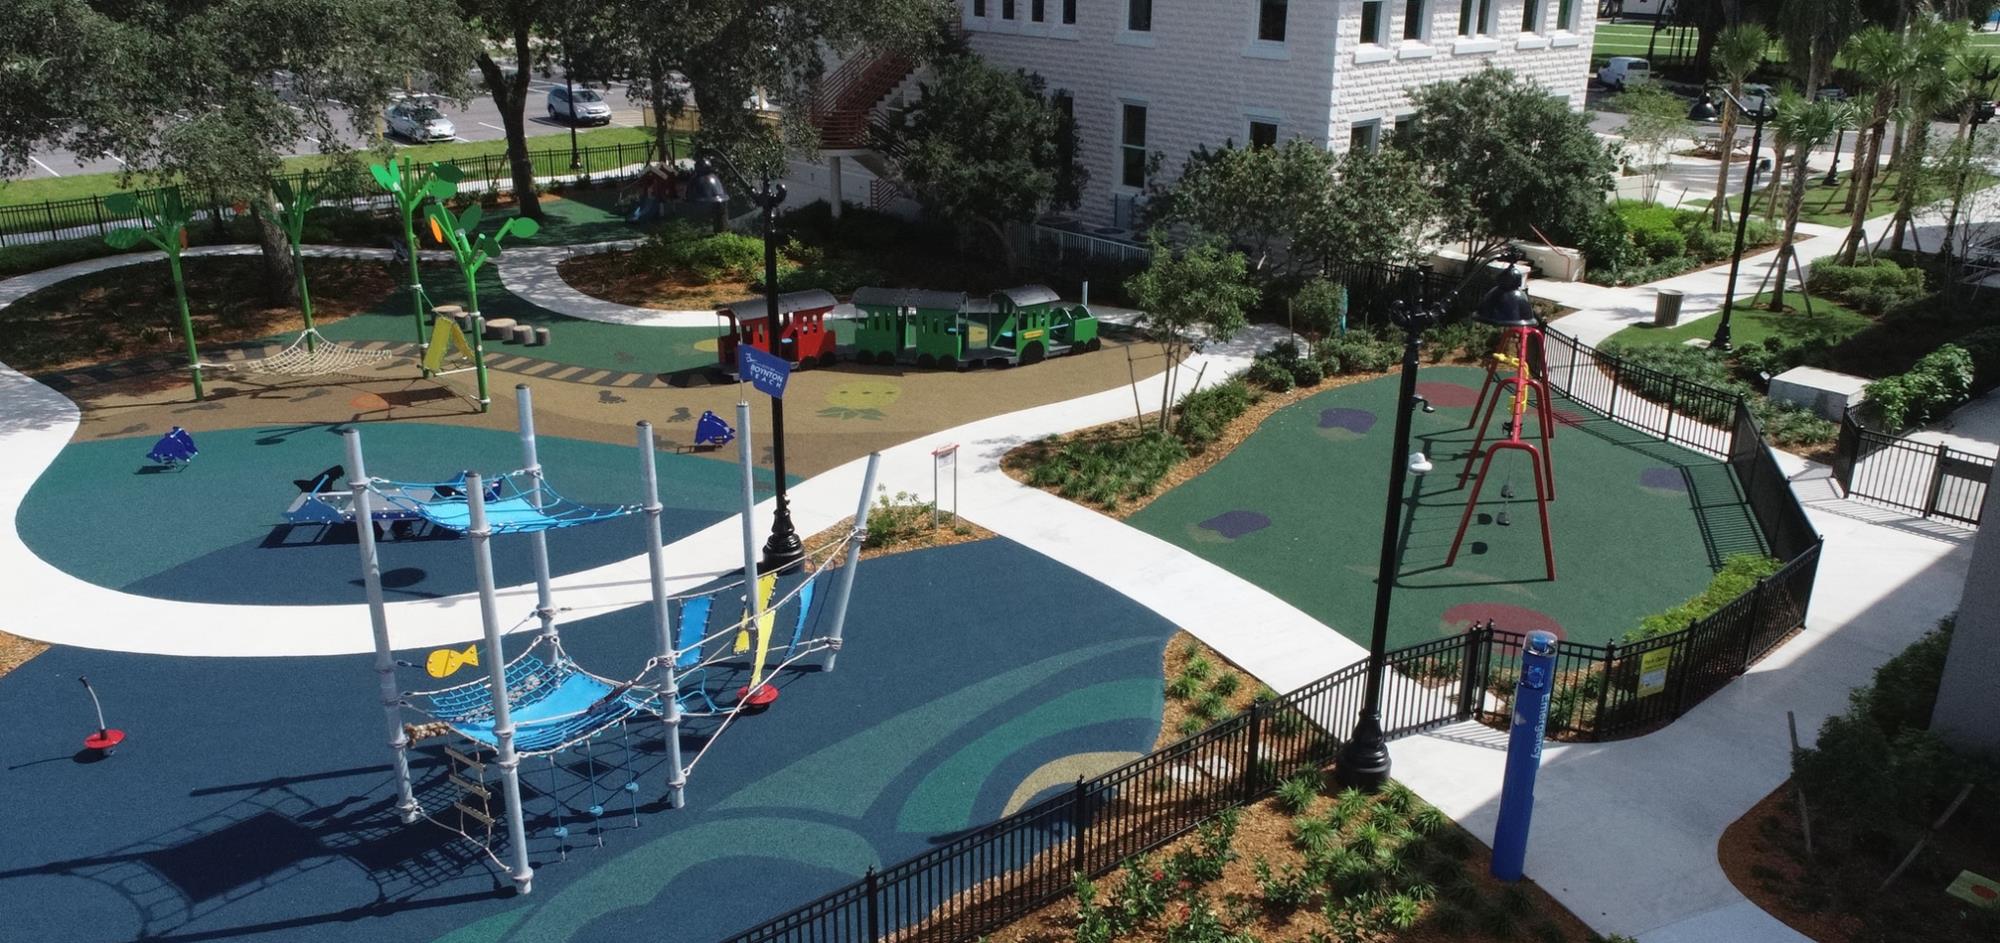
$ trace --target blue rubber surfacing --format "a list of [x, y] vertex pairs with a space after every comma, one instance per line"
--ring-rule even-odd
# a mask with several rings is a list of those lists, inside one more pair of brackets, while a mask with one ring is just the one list
[[[201, 457], [179, 472], [153, 469], [143, 456], [157, 434], [72, 442], [31, 488], [19, 512], [17, 531], [33, 552], [61, 570], [101, 586], [163, 599], [232, 604], [328, 604], [358, 601], [359, 571], [352, 533], [282, 525], [282, 512], [299, 494], [291, 479], [308, 478], [346, 459], [341, 425], [196, 431]], [[513, 432], [404, 422], [360, 424], [370, 473], [383, 478], [444, 481], [463, 469], [492, 474], [520, 466], [519, 440]], [[568, 498], [584, 504], [613, 505], [639, 503], [643, 492], [635, 448], [543, 435], [538, 441], [547, 479]], [[741, 506], [740, 471], [728, 463], [663, 451], [658, 454], [664, 533], [669, 543], [721, 520]], [[432, 539], [379, 541], [384, 586], [388, 599], [426, 598], [474, 591], [469, 546], [440, 533]], [[579, 571], [634, 556], [645, 547], [644, 521], [637, 515], [547, 535], [558, 574]], [[528, 573], [526, 541], [496, 541], [496, 564], [502, 572]], [[771, 486], [771, 473], [758, 469], [760, 493]]]
[[[401, 827], [390, 812], [391, 784], [369, 657], [192, 659], [54, 649], [0, 680], [0, 765], [0, 831], [0, 904], [9, 932], [34, 941], [210, 940], [627, 941], [634, 936], [700, 943], [743, 928], [996, 818], [1009, 806], [1067, 787], [1036, 774], [1075, 754], [1146, 750], [1158, 729], [1161, 655], [1172, 627], [1081, 574], [1002, 539], [869, 560], [862, 565], [838, 672], [794, 671], [776, 679], [783, 693], [772, 713], [738, 720], [695, 768], [685, 810], [658, 810], [664, 782], [657, 724], [634, 728], [628, 746], [642, 775], [637, 829], [622, 793], [606, 799], [600, 850], [590, 822], [571, 821], [567, 862], [543, 822], [530, 824], [537, 891], [516, 899], [480, 854], [435, 826]], [[563, 625], [564, 646], [588, 669], [617, 679], [636, 672], [653, 647], [649, 610], [639, 607]], [[80, 764], [75, 755], [92, 722], [74, 676], [88, 673], [131, 740], [107, 761]], [[434, 747], [415, 755], [419, 792], [436, 808], [446, 764]], [[742, 662], [713, 670], [712, 689], [733, 691], [744, 680]], [[470, 569], [451, 544], [429, 544], [441, 570]], [[553, 783], [544, 760], [525, 761], [524, 782], [533, 791]], [[403, 687], [436, 687], [469, 678], [470, 667], [441, 682], [406, 668]], [[693, 757], [703, 731], [694, 724], [684, 746]], [[720, 603], [713, 626], [734, 616]], [[420, 666], [425, 650], [398, 654]], [[503, 563], [502, 580], [526, 574]], [[531, 639], [511, 637], [509, 655]]]

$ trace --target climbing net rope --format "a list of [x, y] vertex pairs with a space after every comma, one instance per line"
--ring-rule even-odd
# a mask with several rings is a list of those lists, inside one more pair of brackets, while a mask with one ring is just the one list
[[326, 338], [315, 329], [303, 331], [287, 346], [273, 354], [236, 361], [202, 362], [203, 369], [242, 371], [284, 376], [309, 377], [332, 375], [357, 375], [360, 371], [377, 368], [386, 362], [409, 359], [394, 349], [371, 350], [336, 343]]

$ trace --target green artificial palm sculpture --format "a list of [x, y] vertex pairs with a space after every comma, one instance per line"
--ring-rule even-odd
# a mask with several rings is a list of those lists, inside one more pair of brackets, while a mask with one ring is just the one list
[[296, 190], [283, 179], [273, 181], [273, 190], [280, 204], [279, 218], [287, 239], [292, 257], [305, 330], [304, 335], [308, 352], [316, 351], [317, 334], [301, 249], [305, 216], [319, 201], [325, 190], [324, 186], [314, 186], [307, 177], [301, 179], [300, 185]]
[[185, 286], [181, 261], [186, 231], [191, 215], [176, 189], [157, 191], [157, 201], [150, 206], [141, 202], [137, 194], [124, 191], [104, 198], [105, 209], [121, 217], [137, 219], [143, 224], [111, 230], [104, 238], [111, 247], [121, 250], [130, 249], [143, 240], [164, 252], [168, 263], [187, 349], [196, 400], [204, 399], [205, 390]]
[[[441, 202], [455, 195], [463, 173], [455, 164], [435, 162], [420, 170], [414, 163], [403, 164], [392, 158], [384, 164], [370, 165], [370, 172], [375, 180], [395, 201], [401, 216], [407, 249], [413, 321], [419, 346], [419, 363], [423, 362], [428, 352], [429, 338], [425, 323], [425, 302], [419, 267], [420, 243], [415, 224], [417, 210], [428, 200]], [[485, 398], [482, 390], [482, 407]]]
[[425, 208], [435, 236], [450, 249], [464, 279], [467, 311], [470, 320], [480, 406], [484, 412], [489, 404], [487, 376], [483, 355], [483, 318], [480, 313], [476, 277], [484, 262], [501, 255], [501, 240], [510, 235], [527, 239], [540, 231], [538, 222], [525, 216], [506, 219], [493, 233], [481, 233], [478, 228], [483, 220], [483, 209], [477, 202], [468, 205], [456, 217], [440, 202], [432, 202]]

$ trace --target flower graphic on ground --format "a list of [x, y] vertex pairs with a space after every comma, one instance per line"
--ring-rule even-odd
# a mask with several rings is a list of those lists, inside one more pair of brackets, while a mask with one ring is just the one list
[[885, 416], [884, 409], [900, 398], [900, 385], [886, 380], [865, 379], [846, 382], [831, 389], [826, 396], [827, 407], [819, 411], [819, 415], [830, 418], [843, 419], [882, 420]]

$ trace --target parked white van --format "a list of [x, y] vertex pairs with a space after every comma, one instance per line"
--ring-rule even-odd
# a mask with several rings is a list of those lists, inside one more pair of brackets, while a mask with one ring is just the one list
[[1650, 65], [1647, 59], [1636, 57], [1620, 57], [1610, 57], [1605, 66], [1598, 71], [1597, 77], [1600, 84], [1614, 91], [1623, 91], [1630, 83], [1643, 84], [1650, 79]]

